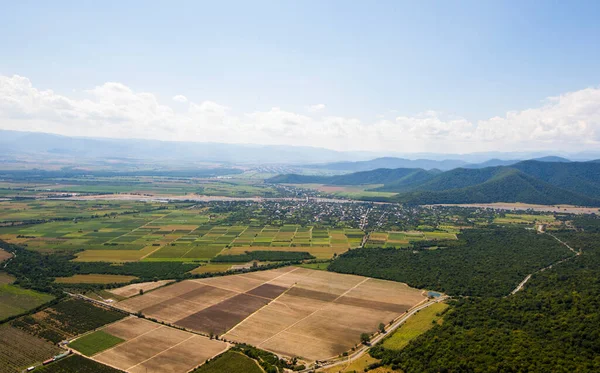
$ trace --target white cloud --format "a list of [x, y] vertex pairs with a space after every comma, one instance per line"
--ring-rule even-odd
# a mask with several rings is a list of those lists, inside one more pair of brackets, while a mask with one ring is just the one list
[[173, 101], [181, 103], [185, 103], [189, 101], [188, 100], [186, 96], [182, 95], [177, 95], [172, 98]]
[[[186, 112], [176, 111], [168, 105], [159, 102], [154, 94], [136, 91], [120, 83], [109, 82], [85, 91], [83, 98], [76, 98], [37, 88], [26, 78], [18, 76], [0, 76], [0, 128], [7, 129], [48, 132], [74, 136], [129, 137], [181, 141], [203, 141], [316, 146], [342, 150], [461, 152], [504, 150], [543, 150], [566, 151], [597, 150], [600, 145], [600, 88], [589, 88], [546, 99], [539, 107], [520, 111], [512, 111], [503, 115], [475, 122], [459, 117], [448, 118], [438, 112], [430, 111], [411, 116], [398, 115], [393, 120], [383, 115], [367, 122], [344, 116], [316, 116], [314, 109], [308, 114], [295, 113], [278, 107], [236, 115], [230, 107], [212, 101], [190, 102]], [[321, 103], [311, 107], [324, 107]]]
[[326, 108], [326, 105], [324, 104], [314, 104], [316, 105], [311, 105], [307, 107], [307, 111], [311, 113], [314, 113], [322, 111]]

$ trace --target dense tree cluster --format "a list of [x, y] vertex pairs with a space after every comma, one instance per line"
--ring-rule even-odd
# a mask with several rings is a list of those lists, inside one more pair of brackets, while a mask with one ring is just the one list
[[139, 277], [141, 281], [150, 281], [158, 279], [180, 279], [186, 277], [186, 272], [195, 268], [198, 264], [193, 264], [174, 262], [128, 262], [121, 265], [114, 265], [108, 262], [72, 262], [73, 256], [57, 254], [47, 255], [25, 249], [17, 245], [10, 244], [0, 240], [0, 248], [16, 255], [8, 264], [5, 270], [17, 278], [16, 284], [40, 291], [59, 292], [52, 283], [56, 277], [68, 277], [77, 274], [100, 274], [129, 275]]
[[519, 228], [497, 228], [495, 229], [469, 229], [460, 234], [458, 241], [444, 241], [437, 244], [441, 247], [433, 251], [423, 248], [396, 249], [390, 248], [369, 248], [355, 249], [341, 255], [329, 266], [329, 271], [354, 274], [403, 282], [415, 287], [441, 291], [450, 295], [477, 296], [502, 296], [508, 294], [528, 274], [562, 259], [574, 255], [567, 248], [550, 236], [536, 233]]
[[600, 233], [566, 233], [559, 236], [572, 246], [584, 250], [582, 255], [535, 274], [524, 289], [512, 296], [497, 298], [462, 298], [453, 302], [453, 309], [446, 317], [443, 324], [436, 326], [400, 351], [393, 351], [377, 346], [370, 351], [373, 356], [383, 359], [383, 363], [408, 373], [419, 372], [594, 372], [600, 371], [600, 291]]

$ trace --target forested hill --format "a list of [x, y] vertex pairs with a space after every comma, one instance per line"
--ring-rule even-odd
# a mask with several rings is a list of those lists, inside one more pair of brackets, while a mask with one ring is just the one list
[[427, 171], [420, 169], [382, 169], [327, 177], [321, 176], [281, 175], [267, 180], [274, 183], [315, 183], [337, 185], [354, 185], [385, 184], [373, 190], [398, 193], [395, 197], [389, 198], [393, 201], [418, 204], [449, 203], [519, 202], [541, 204], [567, 204], [593, 206], [600, 206], [600, 162], [552, 162], [531, 160], [521, 162], [508, 166], [500, 166], [477, 169], [459, 168], [444, 172], [435, 170]]
[[422, 169], [402, 168], [392, 169], [382, 168], [377, 170], [359, 172], [341, 175], [331, 176], [302, 175], [294, 174], [279, 175], [266, 180], [267, 182], [276, 183], [301, 184], [308, 184], [312, 183], [334, 185], [358, 185], [381, 184], [391, 184], [407, 178], [415, 178], [422, 181], [428, 180], [432, 177], [442, 172], [438, 170], [434, 170], [426, 171]]

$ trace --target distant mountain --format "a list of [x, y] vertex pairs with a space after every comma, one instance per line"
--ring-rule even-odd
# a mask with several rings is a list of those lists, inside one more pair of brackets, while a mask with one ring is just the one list
[[274, 183], [301, 184], [308, 184], [313, 183], [317, 184], [340, 185], [359, 185], [382, 184], [392, 184], [401, 180], [418, 180], [422, 181], [430, 178], [442, 172], [438, 170], [427, 171], [420, 169], [408, 169], [404, 168], [392, 169], [381, 168], [376, 170], [359, 172], [348, 174], [332, 176], [301, 175], [295, 174], [279, 175], [266, 180], [267, 182]]
[[392, 200], [408, 203], [422, 204], [437, 203], [456, 203], [519, 202], [541, 204], [566, 204], [600, 206], [600, 162], [550, 162], [546, 160], [536, 161], [521, 161], [513, 165], [479, 168], [458, 168], [444, 172], [436, 170], [410, 169], [381, 169], [330, 177], [319, 176], [283, 175], [267, 180], [274, 183], [281, 182], [292, 183], [297, 179], [324, 184], [340, 185], [385, 184], [373, 190], [398, 193]]
[[353, 172], [374, 170], [384, 168], [390, 169], [405, 168], [419, 168], [427, 170], [435, 169], [444, 170], [448, 170], [469, 164], [465, 161], [448, 159], [449, 160], [434, 160], [422, 159], [412, 160], [403, 158], [389, 157], [382, 157], [366, 161], [346, 162], [340, 162], [321, 164], [307, 165], [304, 167], [324, 170]]
[[461, 167], [466, 168], [477, 169], [489, 167], [504, 166], [509, 166], [516, 163], [520, 162], [520, 160], [509, 160], [495, 159], [491, 159], [482, 163], [468, 164]]
[[96, 162], [101, 159], [112, 159], [119, 158], [130, 161], [141, 160], [150, 160], [163, 163], [183, 161], [188, 162], [196, 161], [247, 164], [296, 164], [343, 161], [355, 161], [373, 158], [376, 153], [360, 152], [342, 152], [321, 148], [296, 146], [186, 142], [165, 141], [138, 139], [122, 139], [71, 137], [45, 133], [0, 130], [0, 158], [5, 159], [14, 159], [16, 155], [32, 157], [74, 159], [78, 161], [85, 159], [92, 159]]
[[600, 206], [600, 199], [580, 195], [567, 190], [556, 187], [517, 170], [509, 168], [503, 168], [496, 173], [488, 181], [461, 188], [432, 191], [416, 191], [398, 195], [393, 199], [399, 202], [418, 204], [449, 203], [482, 203], [505, 202], [517, 202], [548, 205], [563, 204], [568, 204], [584, 206]]
[[546, 157], [542, 157], [530, 159], [530, 160], [544, 162], [563, 162], [565, 163], [570, 162], [572, 161], [568, 159], [563, 157], [553, 156], [544, 156]]

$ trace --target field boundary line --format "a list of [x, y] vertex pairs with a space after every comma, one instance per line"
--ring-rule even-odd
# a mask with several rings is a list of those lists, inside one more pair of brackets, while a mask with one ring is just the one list
[[[155, 331], [164, 327], [167, 327], [164, 325], [158, 324], [151, 321], [147, 320], [148, 321], [154, 324], [160, 325], [158, 327], [146, 332], [139, 335], [131, 339], [127, 340], [122, 343], [120, 343], [106, 350], [100, 352], [94, 355], [91, 357], [95, 357], [105, 353], [106, 352], [110, 351], [118, 347], [126, 344], [138, 338], [151, 332]], [[105, 328], [103, 328], [99, 330], [103, 330]], [[106, 332], [109, 334], [111, 333]]]
[[337, 300], [344, 296], [352, 290], [353, 290], [370, 279], [369, 276], [347, 290], [336, 298], [319, 308], [314, 311], [308, 315], [302, 318], [270, 337], [265, 340], [257, 345], [258, 347], [266, 343], [280, 334], [287, 331], [289, 329], [320, 311], [324, 310], [329, 307]]
[[260, 311], [271, 304], [276, 302], [278, 298], [279, 298], [285, 294], [291, 289], [295, 286], [295, 284], [288, 288], [282, 293], [275, 298], [271, 299], [268, 303], [264, 305], [249, 315], [234, 326], [228, 330], [225, 334], [227, 334], [231, 332], [240, 325]]
[[142, 361], [141, 362], [129, 367], [124, 370], [128, 371], [158, 356], [168, 351], [193, 338], [199, 336], [195, 334], [192, 334], [191, 336], [162, 351], [157, 353], [153, 355], [147, 359]]
[[144, 224], [130, 231], [118, 236], [104, 242], [104, 243], [108, 243], [112, 241], [136, 231], [152, 223], [165, 217], [175, 213], [178, 210], [175, 210], [167, 214], [163, 215]]

